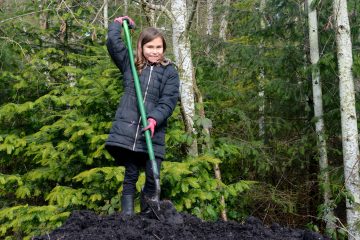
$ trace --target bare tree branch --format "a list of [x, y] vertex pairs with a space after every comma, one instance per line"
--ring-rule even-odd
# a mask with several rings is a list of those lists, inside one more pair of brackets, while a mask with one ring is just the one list
[[94, 23], [96, 20], [100, 12], [101, 12], [105, 5], [105, 2], [104, 2], [97, 13], [95, 17], [91, 23], [91, 25], [94, 24]]
[[59, 6], [59, 10], [60, 8], [60, 7], [63, 3], [65, 6], [71, 14], [75, 21], [81, 26], [85, 27], [76, 17], [74, 13], [71, 9], [66, 3], [66, 2], [62, 0]]
[[3, 39], [16, 45], [19, 47], [24, 57], [26, 57], [26, 56], [25, 52], [20, 44], [14, 40], [8, 37], [0, 37], [0, 39]]
[[35, 11], [31, 12], [20, 15], [13, 17], [0, 21], [0, 24], [5, 22], [10, 21], [14, 19], [19, 18], [30, 15], [43, 12], [52, 10], [54, 9], [43, 9], [45, 10]]
[[109, 19], [115, 16], [119, 10], [122, 6], [120, 5], [109, 18]]
[[171, 19], [172, 23], [173, 22], [175, 21], [175, 17], [174, 16], [166, 7], [162, 5], [152, 4], [145, 0], [141, 0], [142, 3], [147, 4], [145, 5], [151, 9], [156, 10], [158, 10], [165, 13], [166, 16]]

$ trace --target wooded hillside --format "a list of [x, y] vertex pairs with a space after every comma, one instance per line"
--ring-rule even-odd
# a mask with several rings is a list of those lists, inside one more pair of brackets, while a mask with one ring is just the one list
[[[356, 0], [167, 0], [36, 0], [0, 0], [0, 238], [13, 239], [29, 239], [33, 236], [42, 235], [60, 226], [74, 210], [88, 209], [100, 214], [110, 214], [119, 210], [124, 168], [117, 166], [104, 147], [123, 90], [121, 73], [110, 58], [105, 45], [108, 24], [119, 16], [128, 15], [136, 21], [136, 28], [132, 33], [133, 45], [143, 28], [153, 25], [164, 32], [168, 46], [166, 54], [178, 67], [181, 83], [179, 103], [169, 121], [166, 138], [166, 158], [161, 171], [161, 198], [171, 200], [178, 211], [184, 211], [206, 220], [226, 219], [240, 221], [250, 215], [258, 217], [265, 223], [275, 222], [291, 227], [308, 228], [338, 239], [359, 239], [360, 200], [359, 171], [358, 124], [360, 80], [360, 3]], [[145, 181], [143, 173], [137, 185], [138, 192]], [[138, 198], [135, 206], [139, 212]]]

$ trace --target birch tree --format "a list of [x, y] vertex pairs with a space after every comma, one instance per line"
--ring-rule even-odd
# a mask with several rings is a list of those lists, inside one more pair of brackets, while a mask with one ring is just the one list
[[226, 34], [228, 25], [228, 21], [227, 19], [229, 14], [230, 0], [224, 0], [222, 4], [224, 8], [224, 11], [222, 15], [221, 13], [220, 24], [219, 35], [220, 39], [224, 40], [225, 42], [226, 38]]
[[[188, 34], [186, 31], [187, 21], [187, 6], [186, 1], [180, 0], [171, 0], [171, 14], [176, 17], [172, 23], [172, 40], [175, 59], [177, 64], [179, 68], [179, 72], [181, 81], [180, 87], [181, 107], [183, 114], [185, 125], [186, 130], [190, 135], [194, 135], [196, 133], [193, 120], [195, 115], [195, 101], [194, 97], [193, 70], [193, 66], [190, 41]], [[189, 155], [194, 156], [198, 155], [197, 140], [194, 138], [188, 149]]]
[[360, 218], [359, 208], [360, 200], [360, 190], [359, 185], [360, 181], [359, 174], [359, 155], [358, 138], [357, 117], [355, 107], [355, 99], [354, 84], [352, 72], [352, 67], [353, 63], [350, 27], [347, 8], [347, 0], [333, 0], [333, 10], [337, 49], [337, 54], [339, 77], [339, 90], [340, 98], [341, 120], [342, 139], [343, 155], [345, 186], [348, 192], [352, 195], [352, 199], [347, 198], [346, 205], [347, 222], [349, 231], [349, 240], [356, 240], [360, 239], [360, 233], [359, 228], [357, 225]]
[[332, 207], [330, 184], [328, 169], [327, 145], [325, 136], [325, 132], [323, 114], [322, 87], [320, 75], [320, 71], [318, 66], [319, 58], [318, 28], [317, 23], [317, 10], [312, 7], [314, 0], [310, 0], [307, 4], [309, 32], [310, 59], [312, 66], [312, 85], [314, 108], [315, 126], [317, 138], [319, 155], [320, 183], [323, 187], [323, 199], [325, 207], [325, 211], [323, 214], [324, 220], [326, 223], [326, 228], [327, 232], [332, 233], [335, 231], [334, 214]]
[[[208, 37], [212, 36], [213, 30], [214, 12], [213, 13], [214, 5], [215, 0], [207, 0], [207, 16], [206, 33], [207, 37]], [[211, 53], [210, 52], [210, 44], [207, 44], [206, 53], [207, 54]]]
[[152, 0], [147, 1], [143, 0], [142, 0], [142, 4], [141, 4], [145, 14], [147, 21], [148, 22], [150, 26], [156, 27], [155, 9], [148, 7], [154, 4], [154, 1]]
[[107, 29], [108, 29], [108, 0], [104, 0], [104, 7], [103, 11], [104, 23], [104, 28]]
[[42, 0], [39, 5], [40, 13], [39, 21], [40, 27], [43, 31], [44, 30], [48, 28], [48, 12], [46, 8], [47, 8], [47, 4], [48, 0]]
[[[260, 100], [259, 113], [260, 116], [258, 121], [259, 131], [259, 137], [264, 139], [265, 135], [265, 93], [264, 88], [265, 76], [264, 67], [262, 66], [260, 67], [259, 84], [260, 90], [258, 95], [259, 95]], [[260, 13], [261, 15], [260, 26], [263, 31], [265, 28], [264, 11], [266, 4], [266, 0], [261, 0], [260, 3]], [[260, 54], [263, 55], [263, 39], [261, 39], [260, 48]]]
[[[227, 19], [229, 14], [230, 0], [224, 0], [222, 4], [223, 4], [224, 9], [225, 9], [223, 14], [221, 14], [220, 22], [219, 37], [224, 43], [226, 40], [226, 36], [228, 25], [228, 21]], [[218, 66], [221, 67], [225, 62], [225, 52], [222, 48], [218, 58]]]
[[123, 7], [124, 5], [124, 15], [128, 15], [128, 4], [129, 6], [128, 0], [124, 0]]

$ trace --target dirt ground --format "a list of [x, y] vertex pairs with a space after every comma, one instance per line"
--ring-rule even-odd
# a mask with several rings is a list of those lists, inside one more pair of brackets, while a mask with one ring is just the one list
[[264, 226], [260, 220], [254, 217], [249, 217], [243, 224], [231, 221], [226, 222], [222, 221], [210, 222], [206, 222], [191, 215], [177, 212], [170, 202], [161, 202], [161, 211], [156, 211], [157, 215], [153, 213], [147, 215], [137, 214], [133, 216], [127, 216], [117, 213], [107, 216], [100, 216], [90, 211], [74, 211], [63, 226], [44, 236], [36, 237], [32, 239], [37, 240], [53, 239], [92, 240], [118, 239], [135, 240], [163, 240], [167, 239], [186, 240], [196, 239], [217, 240], [221, 239], [268, 240], [329, 240], [329, 238], [324, 237], [319, 234], [305, 230], [297, 229], [290, 229], [275, 223], [270, 226]]

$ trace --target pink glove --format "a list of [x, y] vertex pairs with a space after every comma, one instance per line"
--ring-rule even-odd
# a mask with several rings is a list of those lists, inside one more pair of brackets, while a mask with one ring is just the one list
[[150, 129], [151, 133], [151, 138], [153, 137], [155, 129], [155, 127], [157, 124], [156, 120], [155, 120], [152, 118], [148, 118], [148, 126], [143, 129], [142, 131], [145, 132], [145, 131]]
[[127, 20], [128, 24], [130, 29], [134, 29], [135, 27], [135, 23], [130, 17], [126, 16], [122, 16], [122, 17], [115, 18], [114, 21], [115, 22], [117, 22], [121, 24], [122, 25], [124, 20]]

